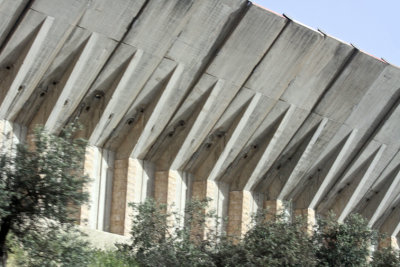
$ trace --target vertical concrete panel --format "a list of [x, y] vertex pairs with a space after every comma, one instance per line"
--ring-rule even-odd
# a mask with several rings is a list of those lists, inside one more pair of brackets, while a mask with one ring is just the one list
[[103, 149], [101, 157], [101, 164], [99, 174], [100, 172], [99, 195], [99, 201], [97, 223], [97, 229], [105, 231], [110, 231], [110, 217], [112, 197], [112, 181], [113, 175], [114, 153]]
[[10, 122], [6, 120], [0, 120], [0, 152], [3, 153], [15, 153], [15, 149], [14, 151], [16, 145], [21, 143], [25, 143], [26, 137], [26, 128], [22, 126], [15, 123]]
[[84, 166], [84, 174], [91, 178], [91, 182], [87, 184], [86, 188], [82, 189], [89, 193], [89, 201], [88, 205], [83, 205], [81, 208], [81, 224], [90, 228], [95, 229], [97, 228], [97, 221], [98, 201], [99, 175], [100, 177], [99, 168], [99, 159], [100, 153], [99, 148], [92, 146], [88, 146], [86, 149], [85, 159]]

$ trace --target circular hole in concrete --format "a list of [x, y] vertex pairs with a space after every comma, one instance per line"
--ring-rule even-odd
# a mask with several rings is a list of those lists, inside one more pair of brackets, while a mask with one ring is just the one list
[[225, 132], [221, 131], [220, 131], [216, 133], [216, 135], [218, 138], [222, 138], [225, 134]]
[[101, 99], [104, 95], [104, 92], [102, 91], [95, 91], [94, 93], [94, 97], [97, 99]]

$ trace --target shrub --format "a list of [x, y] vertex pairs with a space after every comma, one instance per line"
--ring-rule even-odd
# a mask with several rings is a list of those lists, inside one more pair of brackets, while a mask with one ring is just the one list
[[95, 250], [92, 252], [92, 256], [89, 264], [88, 267], [138, 267], [139, 265], [132, 259], [125, 254], [120, 252], [120, 251], [109, 250], [103, 251], [105, 250]]
[[231, 243], [220, 247], [219, 252], [219, 266], [315, 266], [316, 262], [314, 252], [312, 239], [305, 230], [306, 224], [303, 218], [298, 217], [293, 220], [288, 220], [282, 216], [267, 216], [267, 211], [263, 211], [253, 218], [253, 227], [248, 231], [240, 242], [235, 245]]
[[384, 248], [374, 252], [371, 264], [372, 267], [396, 267], [400, 266], [400, 255], [398, 250], [394, 250], [391, 248]]
[[[119, 252], [126, 253], [136, 260], [142, 266], [214, 266], [211, 254], [212, 249], [210, 240], [204, 240], [200, 242], [195, 241], [191, 236], [191, 228], [195, 220], [203, 220], [204, 216], [199, 216], [204, 209], [204, 205], [199, 202], [195, 202], [187, 207], [187, 219], [185, 224], [183, 224], [183, 218], [177, 212], [167, 212], [167, 205], [159, 205], [153, 200], [149, 199], [143, 203], [137, 204], [130, 204], [134, 211], [131, 235], [131, 244], [127, 245], [119, 245]], [[193, 205], [197, 207], [193, 209]]]
[[[33, 139], [33, 149], [29, 149], [25, 144], [19, 144], [10, 150], [1, 151], [0, 156], [0, 260], [2, 265], [6, 266], [8, 247], [6, 241], [10, 233], [14, 238], [14, 242], [19, 242], [21, 246], [28, 248], [29, 244], [38, 251], [34, 256], [39, 256], [39, 251], [43, 249], [43, 254], [47, 254], [52, 249], [41, 245], [44, 241], [53, 246], [58, 246], [51, 240], [57, 230], [62, 238], [62, 232], [70, 229], [68, 225], [74, 221], [73, 216], [76, 212], [76, 207], [87, 202], [88, 196], [82, 189], [89, 180], [80, 170], [85, 151], [85, 141], [73, 138], [74, 126], [70, 126], [63, 130], [60, 136], [51, 135], [41, 128], [36, 129]], [[46, 236], [50, 240], [43, 240]], [[38, 243], [34, 244], [35, 239]], [[29, 251], [34, 253], [33, 249]]]
[[88, 242], [83, 239], [81, 232], [73, 228], [67, 229], [64, 228], [48, 226], [39, 232], [33, 231], [29, 231], [25, 233], [25, 236], [18, 239], [12, 237], [8, 240], [11, 247], [11, 251], [14, 256], [13, 262], [18, 266], [41, 267], [70, 267], [87, 266], [91, 259], [91, 255], [92, 251], [89, 246]]
[[366, 220], [359, 215], [355, 214], [348, 216], [344, 223], [338, 223], [332, 213], [325, 219], [319, 219], [317, 228], [314, 235], [314, 239], [319, 266], [363, 266], [367, 265], [367, 261], [369, 254], [369, 248], [375, 241], [377, 236], [376, 232], [368, 227]]

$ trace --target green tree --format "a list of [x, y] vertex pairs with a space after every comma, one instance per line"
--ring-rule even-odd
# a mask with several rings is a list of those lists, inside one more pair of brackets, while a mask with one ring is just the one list
[[[144, 203], [134, 204], [130, 204], [134, 211], [134, 215], [132, 219], [131, 239], [131, 243], [127, 245], [120, 245], [120, 251], [133, 258], [138, 262], [140, 266], [215, 266], [213, 261], [212, 254], [215, 249], [215, 241], [209, 228], [209, 238], [205, 239], [194, 237], [191, 230], [193, 226], [200, 227], [205, 226], [205, 219], [213, 218], [211, 213], [204, 212], [208, 201], [192, 201], [186, 208], [186, 213], [185, 223], [183, 223], [183, 219], [179, 213], [173, 212], [168, 212], [167, 205], [157, 204], [153, 199], [148, 199]], [[172, 206], [170, 210], [175, 207]]]
[[6, 241], [8, 235], [12, 234], [16, 242], [22, 244], [28, 234], [39, 236], [47, 236], [47, 229], [66, 229], [66, 225], [72, 222], [77, 206], [87, 202], [88, 196], [82, 189], [88, 181], [87, 177], [83, 175], [81, 169], [86, 145], [83, 140], [73, 138], [74, 127], [70, 126], [63, 130], [60, 136], [50, 135], [43, 129], [36, 129], [32, 141], [34, 149], [29, 149], [26, 145], [20, 144], [10, 151], [4, 151], [0, 156], [0, 261], [5, 267], [9, 248]]
[[[89, 267], [137, 267], [139, 266], [134, 259], [133, 259], [126, 254], [119, 251], [113, 250], [96, 250], [91, 253], [91, 256], [92, 254], [91, 260], [88, 266]], [[83, 266], [87, 266], [85, 265], [80, 265]]]
[[316, 262], [315, 253], [312, 238], [305, 230], [307, 228], [305, 220], [301, 217], [296, 217], [290, 220], [283, 215], [271, 216], [267, 210], [258, 213], [253, 219], [253, 226], [236, 245], [229, 243], [225, 243], [220, 248], [218, 252], [218, 266], [311, 266], [315, 266]]
[[318, 226], [314, 234], [314, 239], [316, 250], [316, 255], [319, 262], [319, 266], [366, 266], [369, 253], [369, 248], [375, 241], [377, 237], [377, 232], [368, 227], [367, 222], [364, 218], [359, 215], [355, 214], [350, 215], [342, 224], [338, 222], [333, 214], [329, 214], [328, 218], [318, 220]]
[[11, 238], [10, 243], [12, 252], [14, 256], [13, 263], [18, 266], [41, 267], [58, 267], [62, 266], [69, 267], [87, 266], [91, 262], [94, 255], [87, 241], [83, 239], [82, 233], [71, 225], [64, 225], [61, 228], [58, 224], [53, 226], [44, 226], [41, 231], [30, 231], [18, 239]]
[[395, 250], [391, 248], [382, 248], [382, 249], [375, 251], [372, 258], [371, 266], [374, 267], [396, 267], [400, 266], [400, 255], [398, 250]]
[[[207, 203], [190, 203], [186, 210], [185, 224], [179, 223], [179, 220], [171, 220], [172, 217], [177, 218], [176, 214], [166, 211], [174, 208], [158, 204], [153, 200], [148, 200], [143, 203], [133, 205], [134, 211], [131, 243], [127, 245], [121, 245], [120, 252], [137, 261], [140, 266], [269, 266], [368, 266], [369, 247], [374, 244], [377, 236], [376, 232], [368, 227], [366, 220], [358, 215], [351, 215], [342, 223], [338, 223], [334, 214], [320, 219], [312, 234], [307, 231], [308, 227], [303, 217], [288, 218], [282, 215], [274, 216], [268, 215], [268, 211], [263, 211], [255, 216], [249, 231], [241, 238], [234, 238], [218, 232], [207, 227], [209, 219], [218, 221], [214, 214], [205, 213]], [[382, 251], [374, 253], [372, 266], [398, 266], [398, 253], [393, 251]], [[198, 229], [206, 228], [209, 233], [207, 240], [195, 235]]]

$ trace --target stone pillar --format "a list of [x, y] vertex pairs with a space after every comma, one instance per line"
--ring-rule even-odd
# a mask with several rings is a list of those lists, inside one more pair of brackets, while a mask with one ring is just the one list
[[156, 202], [167, 205], [167, 211], [176, 213], [179, 218], [174, 218], [176, 221], [172, 221], [173, 217], [170, 221], [171, 225], [177, 222], [179, 222], [182, 226], [184, 222], [184, 212], [187, 199], [189, 199], [191, 195], [191, 184], [192, 178], [189, 174], [173, 170], [166, 171], [159, 171], [155, 173], [154, 196]]
[[315, 211], [314, 209], [307, 208], [305, 209], [295, 209], [294, 212], [294, 216], [298, 216], [305, 220], [306, 226], [306, 230], [308, 234], [312, 234], [315, 224], [316, 224]]
[[380, 240], [378, 247], [378, 249], [387, 248], [391, 248], [395, 250], [399, 250], [399, 247], [397, 237], [393, 236], [389, 236], [389, 237], [384, 238]]
[[113, 180], [112, 195], [110, 232], [122, 235], [128, 235], [131, 229], [131, 224], [133, 211], [131, 207], [129, 207], [129, 203], [139, 203], [145, 200], [145, 198], [151, 196], [151, 190], [149, 184], [151, 184], [153, 176], [151, 165], [137, 159], [128, 158], [126, 159], [118, 159], [114, 161], [114, 175]]
[[228, 220], [227, 233], [229, 236], [238, 237], [242, 237], [248, 230], [251, 222], [252, 208], [253, 197], [251, 192], [243, 190], [244, 191], [231, 191], [229, 194]]
[[175, 199], [177, 192], [177, 183], [179, 178], [177, 172], [173, 171], [162, 171], [160, 172], [156, 172], [155, 175], [155, 187], [154, 191], [155, 197], [156, 202], [164, 204], [168, 205], [167, 206], [167, 208], [170, 208], [170, 204], [171, 205], [175, 203]]
[[205, 198], [211, 199], [210, 203], [209, 204], [209, 208], [213, 207], [217, 210], [217, 199], [218, 198], [214, 197], [218, 195], [218, 187], [216, 183], [212, 181], [208, 180], [203, 180], [199, 181], [195, 181], [193, 182], [193, 186], [192, 193], [193, 199], [202, 200], [207, 199]]
[[214, 218], [208, 218], [204, 225], [192, 225], [192, 236], [197, 238], [202, 239], [206, 238], [208, 233], [215, 232], [221, 232], [225, 227], [223, 218], [225, 218], [228, 214], [229, 185], [222, 183], [217, 183], [213, 181], [209, 180], [199, 180], [193, 182], [192, 187], [192, 198], [196, 200], [200, 200], [209, 199], [208, 205], [206, 209], [202, 211], [205, 214], [210, 212], [214, 212], [218, 217], [218, 221]]
[[111, 226], [110, 231], [113, 233], [119, 234], [121, 235], [128, 234], [130, 229], [129, 211], [128, 202], [134, 202], [134, 196], [139, 192], [135, 192], [135, 178], [138, 174], [137, 173], [137, 166], [135, 166], [134, 161], [128, 158], [129, 159], [125, 159], [115, 160], [114, 165], [114, 172], [113, 189], [112, 198], [111, 221]]
[[273, 220], [277, 217], [276, 216], [282, 215], [284, 211], [284, 206], [282, 201], [280, 200], [267, 200], [265, 201], [264, 202], [264, 209], [265, 209], [267, 213], [266, 216], [266, 220]]

